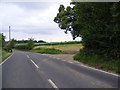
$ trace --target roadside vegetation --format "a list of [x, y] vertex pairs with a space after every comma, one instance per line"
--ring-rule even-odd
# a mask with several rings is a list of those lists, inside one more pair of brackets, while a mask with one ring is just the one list
[[72, 54], [76, 52], [68, 51], [72, 49], [77, 49], [79, 51], [80, 48], [82, 48], [82, 44], [76, 44], [76, 42], [58, 42], [56, 43], [45, 43], [38, 46], [39, 45], [36, 46], [35, 44], [34, 47], [33, 46], [30, 50], [28, 47], [29, 47], [27, 43], [23, 44], [17, 44], [15, 45], [15, 49], [27, 51], [39, 53], [50, 54]]
[[[40, 42], [36, 43], [34, 40], [33, 43], [34, 41], [34, 46], [45, 46], [58, 45], [62, 45], [75, 44], [81, 44], [83, 42], [81, 41], [74, 41], [62, 42], [47, 42], [43, 41], [45, 42], [42, 42], [38, 43]], [[16, 45], [25, 45], [30, 41], [26, 40], [23, 41], [27, 41], [23, 43], [22, 39], [21, 41], [17, 42], [19, 41], [17, 41]]]
[[[10, 44], [7, 44], [5, 41], [5, 36], [4, 35], [0, 33], [0, 63], [4, 60], [11, 55], [10, 49], [11, 51]], [[12, 45], [12, 44], [11, 43], [11, 45]]]
[[76, 54], [73, 58], [75, 58], [73, 59], [79, 61], [90, 66], [92, 66], [96, 68], [111, 72], [120, 74], [120, 69], [118, 68], [119, 66], [120, 61], [119, 60], [115, 60], [102, 57], [103, 56], [95, 55], [85, 55], [84, 51], [81, 50], [80, 53]]
[[38, 46], [34, 47], [34, 49], [45, 48], [52, 48], [60, 50], [66, 52], [70, 54], [75, 54], [79, 52], [79, 50], [83, 48], [83, 47], [82, 43], [78, 44], [71, 44], [57, 45], [48, 45]]
[[58, 49], [52, 48], [39, 48], [30, 50], [27, 51], [34, 52], [44, 54], [69, 54], [66, 52], [62, 51]]
[[120, 2], [111, 2], [113, 3], [107, 2], [100, 2], [102, 3], [94, 2], [85, 3], [87, 2], [80, 3], [82, 2], [71, 2], [70, 4], [74, 5], [72, 6], [74, 7], [68, 6], [65, 9], [64, 5], [60, 5], [59, 10], [58, 8], [59, 14], [58, 12], [55, 18], [54, 17], [54, 22], [57, 23], [60, 28], [61, 29], [65, 30], [65, 34], [66, 33], [69, 31], [70, 31], [74, 39], [77, 37], [81, 37], [82, 39], [83, 44], [84, 48], [77, 54], [74, 57], [74, 59], [92, 66], [106, 70], [110, 70], [120, 74], [120, 70], [118, 66], [119, 66], [120, 62], [120, 10]]
[[1, 60], [1, 62], [5, 60], [5, 59], [11, 55], [11, 53], [4, 50], [2, 50], [2, 55], [0, 56]]

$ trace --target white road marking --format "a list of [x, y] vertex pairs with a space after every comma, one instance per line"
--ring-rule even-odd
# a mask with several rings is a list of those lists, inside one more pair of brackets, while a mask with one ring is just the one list
[[74, 62], [68, 61], [69, 63], [73, 63]]
[[37, 67], [35, 68], [39, 68], [37, 64], [32, 60], [30, 61]]
[[81, 62], [75, 61], [73, 62], [78, 63], [79, 63]]
[[[120, 75], [119, 75], [105, 71], [98, 69], [92, 67], [86, 66], [82, 64], [81, 66], [92, 69], [98, 71], [109, 74], [115, 76], [120, 77]], [[73, 61], [76, 63], [81, 64], [81, 63], [77, 61]], [[46, 56], [48, 55], [44, 55], [42, 54], [40, 55]], [[66, 60], [61, 60], [64, 61], [68, 61]], [[72, 63], [74, 62], [70, 62], [68, 63]], [[49, 57], [51, 57], [50, 55]], [[52, 56], [52, 58], [53, 58], [53, 57]]]
[[28, 56], [27, 54], [27, 58], [31, 58]]
[[2, 62], [1, 61], [0, 65], [4, 64], [7, 60], [13, 56], [14, 53], [12, 53], [12, 55], [11, 55], [6, 59]]
[[66, 61], [68, 60], [64, 60], [62, 61]]
[[98, 69], [87, 66], [83, 65], [81, 65], [81, 66], [92, 69], [98, 71], [105, 73], [110, 74], [114, 76], [120, 77], [120, 75], [115, 74], [108, 72]]
[[55, 84], [51, 79], [48, 79], [48, 81], [52, 86], [54, 88], [57, 90], [59, 90], [57, 86]]

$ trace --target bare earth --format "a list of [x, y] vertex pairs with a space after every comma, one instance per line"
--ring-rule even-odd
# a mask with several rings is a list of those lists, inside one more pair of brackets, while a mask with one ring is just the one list
[[48, 55], [48, 56], [62, 60], [66, 60], [73, 61], [73, 56], [76, 54], [56, 54], [58, 55], [52, 54], [45, 54], [43, 55]]

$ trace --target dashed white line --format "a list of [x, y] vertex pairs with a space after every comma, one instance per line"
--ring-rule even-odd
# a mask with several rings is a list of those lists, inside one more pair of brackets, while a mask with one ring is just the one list
[[28, 56], [27, 54], [27, 58], [31, 58]]
[[32, 60], [30, 61], [37, 67], [35, 68], [39, 68], [37, 64]]
[[48, 79], [48, 81], [52, 86], [54, 88], [57, 90], [59, 90], [57, 86], [55, 84], [51, 79]]

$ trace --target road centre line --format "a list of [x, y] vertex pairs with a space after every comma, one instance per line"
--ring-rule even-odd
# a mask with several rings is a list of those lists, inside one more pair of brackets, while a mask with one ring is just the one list
[[37, 64], [32, 60], [30, 61], [37, 67], [35, 68], [39, 68]]
[[52, 86], [54, 88], [57, 90], [59, 90], [57, 86], [55, 84], [51, 79], [48, 79], [48, 81]]

